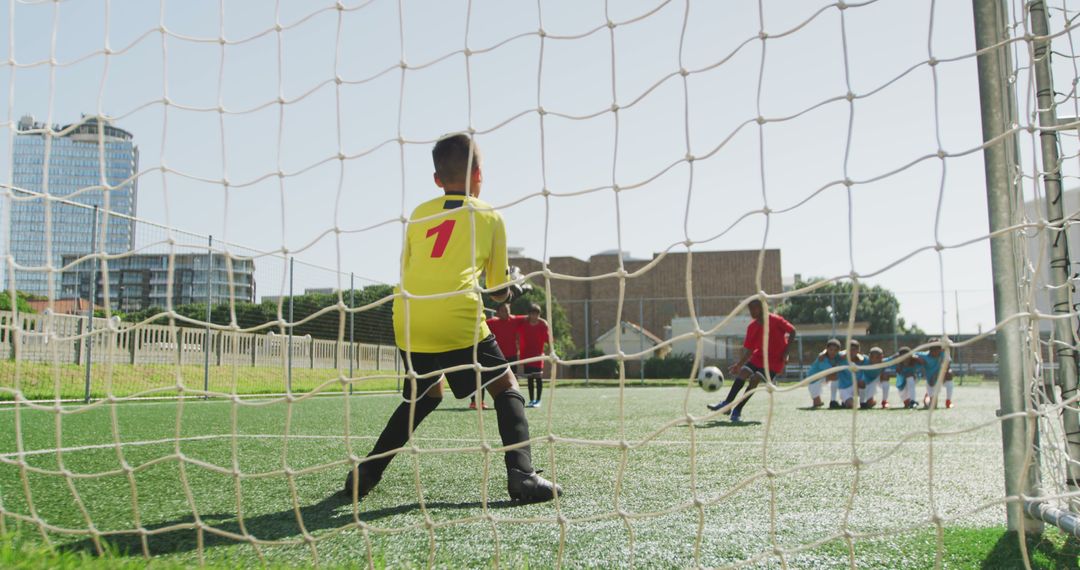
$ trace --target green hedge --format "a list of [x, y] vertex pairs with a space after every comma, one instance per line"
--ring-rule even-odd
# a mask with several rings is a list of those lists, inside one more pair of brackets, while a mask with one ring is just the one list
[[673, 353], [664, 358], [652, 357], [645, 361], [645, 369], [644, 373], [646, 378], [655, 379], [682, 378], [689, 378], [692, 371], [694, 355], [689, 353]]
[[[645, 360], [645, 377], [651, 379], [689, 378], [692, 371], [694, 355], [685, 353], [676, 353], [663, 358], [654, 357]], [[618, 360], [612, 359], [589, 363], [589, 377], [597, 379], [611, 379], [618, 378]], [[582, 363], [571, 367], [570, 376], [574, 378], [585, 378], [585, 367]], [[587, 355], [592, 358], [604, 356], [604, 353], [594, 347]], [[586, 358], [586, 352], [578, 351], [572, 358], [577, 359]]]
[[[588, 364], [588, 377], [593, 378], [610, 379], [618, 377], [618, 362], [614, 358]], [[574, 359], [591, 358], [604, 356], [603, 352], [595, 348], [588, 350], [588, 357], [584, 350], [576, 352], [573, 357]], [[585, 364], [579, 364], [571, 367], [571, 376], [577, 378], [585, 378]]]

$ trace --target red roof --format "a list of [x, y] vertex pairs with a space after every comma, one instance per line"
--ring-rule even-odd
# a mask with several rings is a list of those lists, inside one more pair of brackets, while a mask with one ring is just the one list
[[[57, 314], [84, 314], [89, 307], [89, 301], [81, 298], [73, 299], [55, 299], [53, 302], [53, 311]], [[34, 311], [40, 313], [50, 306], [48, 299], [39, 299], [37, 300], [29, 300], [28, 303]], [[104, 310], [103, 306], [95, 306], [95, 310]]]

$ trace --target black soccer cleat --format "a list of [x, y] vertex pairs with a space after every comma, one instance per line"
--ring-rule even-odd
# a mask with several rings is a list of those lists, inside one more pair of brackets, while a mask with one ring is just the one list
[[832, 400], [829, 404], [829, 409], [841, 409], [842, 407], [838, 401]]
[[[728, 404], [728, 400], [723, 400], [715, 404], [707, 404], [707, 408], [712, 411], [717, 411], [719, 410]], [[726, 410], [724, 414], [730, 414], [730, 410]]]
[[508, 492], [512, 501], [519, 501], [523, 503], [530, 503], [550, 501], [557, 495], [561, 496], [563, 492], [561, 486], [553, 483], [540, 476], [539, 471], [528, 473], [510, 467], [507, 474], [508, 480]]
[[382, 477], [376, 477], [366, 476], [362, 464], [355, 470], [350, 470], [347, 475], [341, 495], [351, 498], [354, 492], [354, 474], [359, 474], [360, 484], [356, 496], [358, 499], [367, 495], [380, 481]]

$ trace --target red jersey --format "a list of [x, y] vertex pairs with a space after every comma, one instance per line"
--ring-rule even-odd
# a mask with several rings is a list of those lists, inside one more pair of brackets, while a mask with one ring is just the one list
[[501, 319], [497, 317], [493, 317], [486, 320], [488, 326], [494, 336], [499, 347], [504, 356], [508, 359], [516, 359], [518, 354], [517, 345], [520, 325], [527, 317], [520, 315], [510, 315], [509, 319]]
[[[789, 335], [795, 331], [793, 325], [781, 316], [772, 313], [768, 315], [769, 321], [769, 344], [768, 349], [769, 363], [768, 370], [773, 373], [779, 373], [783, 371], [785, 363], [785, 354], [789, 341]], [[764, 327], [762, 323], [755, 320], [748, 325], [743, 347], [752, 351], [749, 364], [764, 369], [764, 352], [763, 347]]]
[[[548, 342], [549, 331], [548, 326], [543, 320], [538, 320], [536, 324], [531, 324], [526, 317], [521, 322], [519, 330], [520, 346], [519, 358], [523, 359], [544, 355], [544, 347]], [[543, 368], [543, 360], [528, 363], [525, 365], [531, 368]]]

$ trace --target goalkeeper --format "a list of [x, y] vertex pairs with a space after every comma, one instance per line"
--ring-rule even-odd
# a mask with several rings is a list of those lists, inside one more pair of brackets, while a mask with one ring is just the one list
[[[473, 140], [462, 134], [441, 138], [433, 147], [434, 181], [445, 194], [421, 204], [414, 210], [407, 225], [402, 257], [402, 285], [394, 292], [393, 315], [396, 342], [408, 370], [416, 374], [404, 381], [403, 400], [392, 414], [369, 455], [348, 474], [343, 491], [350, 496], [363, 497], [381, 480], [385, 469], [423, 419], [439, 406], [443, 398], [442, 371], [450, 367], [470, 367], [444, 373], [456, 399], [474, 398], [479, 388], [486, 388], [494, 400], [499, 432], [504, 446], [517, 446], [504, 453], [510, 499], [528, 502], [552, 500], [562, 489], [539, 475], [532, 464], [529, 428], [518, 383], [485, 321], [479, 287], [481, 273], [486, 275], [486, 286], [497, 290], [490, 295], [497, 302], [508, 302], [523, 289], [510, 281], [504, 221], [499, 213], [478, 198], [482, 185], [481, 157]], [[449, 293], [453, 295], [433, 298], [415, 298]]]

